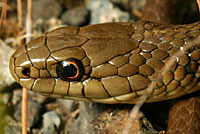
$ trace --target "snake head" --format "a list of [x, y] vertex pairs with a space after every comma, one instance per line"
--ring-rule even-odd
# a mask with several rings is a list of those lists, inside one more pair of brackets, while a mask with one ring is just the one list
[[[10, 59], [10, 72], [19, 84], [28, 89], [50, 97], [98, 102], [107, 103], [118, 103], [114, 97], [116, 96], [125, 95], [136, 96], [135, 93], [131, 93], [131, 89], [129, 84], [129, 80], [125, 77], [131, 74], [127, 74], [127, 70], [119, 67], [128, 63], [128, 59], [131, 55], [130, 52], [138, 47], [138, 41], [129, 38], [133, 30], [130, 26], [131, 23], [105, 23], [107, 24], [89, 26], [81, 28], [75, 27], [65, 27], [57, 29], [47, 33], [43, 36], [37, 38], [22, 46], [14, 53]], [[126, 67], [134, 69], [136, 74], [137, 70], [136, 66], [128, 64]], [[116, 73], [121, 73], [122, 78]]]

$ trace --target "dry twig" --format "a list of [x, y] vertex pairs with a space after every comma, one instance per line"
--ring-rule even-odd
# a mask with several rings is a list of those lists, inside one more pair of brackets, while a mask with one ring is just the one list
[[[28, 93], [27, 89], [23, 88], [23, 93], [22, 108], [22, 134], [27, 134], [27, 103]], [[27, 0], [27, 11], [26, 26], [26, 31], [27, 35], [31, 35], [32, 31], [32, 0]], [[32, 39], [29, 37], [26, 38], [26, 43], [30, 41]]]
[[17, 6], [18, 20], [18, 25], [21, 29], [22, 25], [22, 4], [21, 0], [17, 0]]
[[0, 25], [0, 29], [1, 29], [4, 22], [6, 23], [7, 7], [7, 0], [3, 0], [2, 13], [1, 12]]

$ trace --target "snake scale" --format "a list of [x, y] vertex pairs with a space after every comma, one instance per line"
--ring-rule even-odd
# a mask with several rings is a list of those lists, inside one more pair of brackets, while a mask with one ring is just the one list
[[141, 96], [148, 95], [146, 102], [152, 102], [170, 99], [177, 97], [196, 91], [200, 89], [199, 76], [200, 78], [200, 69], [199, 65], [200, 61], [200, 22], [182, 25], [171, 25], [159, 24], [147, 21], [140, 21], [131, 23], [116, 22], [92, 25], [79, 28], [79, 27], [70, 26], [64, 27], [48, 32], [44, 35], [35, 39], [27, 44], [22, 46], [14, 53], [10, 59], [10, 70], [13, 77], [24, 87], [33, 91], [38, 92], [43, 95], [51, 97], [86, 101], [102, 103], [136, 103]]

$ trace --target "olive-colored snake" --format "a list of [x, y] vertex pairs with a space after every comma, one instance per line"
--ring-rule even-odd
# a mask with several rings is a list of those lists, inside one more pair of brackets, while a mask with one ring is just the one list
[[[170, 99], [190, 93], [200, 89], [199, 77], [200, 69], [199, 65], [200, 61], [200, 42], [197, 40], [200, 39], [200, 23], [198, 22], [192, 24], [182, 25], [166, 25], [143, 21], [139, 21], [134, 23], [107, 23], [87, 26], [79, 28], [74, 26], [62, 27], [47, 33], [44, 35], [19, 48], [12, 56], [10, 60], [10, 69], [11, 73], [18, 83], [24, 87], [50, 97], [105, 103], [136, 103], [139, 97], [143, 95], [148, 95], [146, 102], [152, 102]], [[172, 56], [178, 54], [176, 57]]]

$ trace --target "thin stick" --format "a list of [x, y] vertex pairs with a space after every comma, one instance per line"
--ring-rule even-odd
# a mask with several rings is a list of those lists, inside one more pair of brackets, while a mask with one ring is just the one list
[[[27, 89], [23, 88], [23, 92], [22, 107], [22, 134], [27, 134], [27, 103], [28, 93]], [[27, 14], [26, 25], [26, 29], [27, 35], [31, 35], [32, 31], [32, 0], [27, 0]], [[32, 39], [29, 37], [26, 38], [26, 43], [30, 41]]]
[[1, 29], [4, 22], [6, 22], [7, 6], [7, 0], [3, 0], [3, 2], [1, 3], [3, 3], [1, 16], [0, 21], [0, 29]]
[[21, 0], [17, 0], [17, 6], [18, 20], [18, 25], [21, 29], [22, 25], [22, 4]]
[[22, 134], [27, 134], [27, 104], [28, 92], [26, 88], [23, 88], [22, 99]]
[[[28, 3], [27, 8], [28, 11], [26, 12], [28, 12], [26, 22], [26, 26], [27, 36], [31, 36], [32, 30], [32, 0], [27, 0], [27, 5]], [[26, 38], [26, 43], [28, 43], [31, 39], [32, 38]]]

